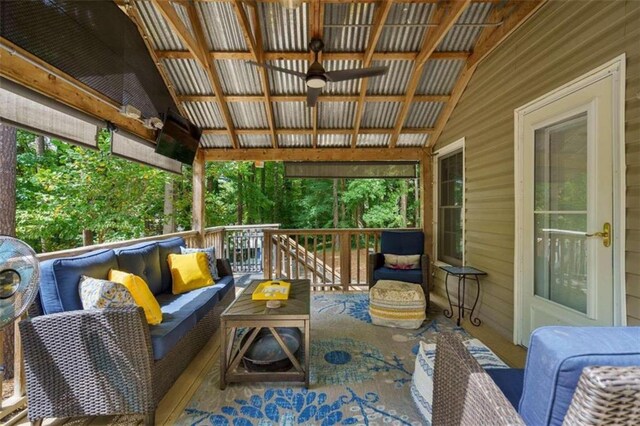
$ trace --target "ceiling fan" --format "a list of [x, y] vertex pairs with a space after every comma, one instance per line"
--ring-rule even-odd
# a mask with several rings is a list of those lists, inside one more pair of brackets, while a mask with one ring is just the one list
[[248, 61], [253, 65], [263, 67], [275, 71], [287, 73], [299, 77], [305, 81], [308, 89], [307, 94], [307, 106], [312, 107], [316, 105], [318, 97], [322, 90], [328, 82], [338, 82], [342, 81], [383, 75], [387, 73], [389, 67], [383, 66], [366, 68], [339, 70], [327, 72], [318, 60], [318, 54], [322, 51], [324, 44], [322, 40], [318, 38], [313, 38], [309, 44], [309, 49], [314, 52], [315, 60], [308, 69], [306, 73], [296, 71], [267, 64], [263, 64], [252, 61]]

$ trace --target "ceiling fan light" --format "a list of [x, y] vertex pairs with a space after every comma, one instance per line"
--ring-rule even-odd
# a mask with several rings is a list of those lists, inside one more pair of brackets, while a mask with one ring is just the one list
[[311, 76], [307, 78], [306, 83], [308, 87], [313, 88], [320, 89], [325, 87], [326, 83], [326, 79], [322, 76]]
[[285, 8], [290, 9], [296, 9], [302, 4], [303, 0], [279, 0], [280, 4]]

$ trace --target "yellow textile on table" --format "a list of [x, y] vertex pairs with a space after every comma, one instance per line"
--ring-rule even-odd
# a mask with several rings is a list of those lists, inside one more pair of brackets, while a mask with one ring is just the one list
[[373, 324], [385, 326], [411, 329], [415, 329], [419, 328], [425, 319], [426, 301], [422, 287], [418, 284], [407, 283], [399, 281], [387, 280], [380, 280], [370, 289], [369, 306], [369, 311]]

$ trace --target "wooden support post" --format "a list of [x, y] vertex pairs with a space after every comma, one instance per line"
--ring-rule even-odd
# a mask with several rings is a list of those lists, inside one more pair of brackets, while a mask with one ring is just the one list
[[[424, 243], [425, 244], [424, 251], [429, 257], [429, 259], [432, 264], [435, 260], [433, 256], [435, 255], [434, 249], [433, 220], [433, 206], [435, 202], [432, 174], [431, 156], [428, 153], [420, 159], [420, 201], [422, 217], [422, 228], [425, 236]], [[429, 282], [431, 286], [431, 278]]]
[[204, 151], [200, 149], [197, 153], [193, 165], [193, 195], [192, 218], [192, 229], [198, 232], [198, 237], [200, 246], [201, 248], [204, 242], [205, 222], [205, 160]]
[[345, 233], [341, 235], [340, 248], [340, 282], [344, 291], [348, 291], [350, 283], [351, 277], [351, 233]]
[[271, 245], [272, 234], [270, 230], [264, 228], [263, 233], [263, 251], [262, 255], [263, 261], [263, 278], [270, 280], [272, 275], [271, 267], [271, 263], [272, 243]]

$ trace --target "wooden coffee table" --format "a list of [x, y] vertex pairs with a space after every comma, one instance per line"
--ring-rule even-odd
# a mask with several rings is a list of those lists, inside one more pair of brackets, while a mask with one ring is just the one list
[[[310, 332], [310, 282], [308, 279], [288, 280], [291, 284], [289, 299], [282, 302], [281, 308], [271, 309], [266, 307], [266, 301], [252, 301], [252, 294], [258, 285], [265, 280], [254, 280], [226, 310], [221, 315], [220, 381], [220, 389], [225, 389], [227, 384], [233, 382], [254, 382], [258, 381], [271, 382], [289, 381], [303, 383], [307, 388], [309, 384]], [[269, 329], [293, 365], [291, 371], [281, 372], [251, 372], [246, 370], [241, 363], [242, 358], [262, 328]], [[275, 329], [277, 327], [296, 327], [301, 329], [303, 334], [304, 348], [301, 360], [291, 353]], [[254, 328], [250, 335], [241, 347], [234, 350], [236, 333], [238, 328]]]

